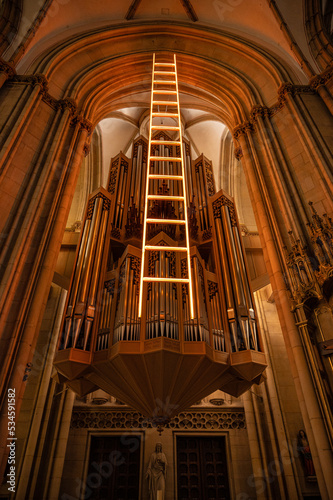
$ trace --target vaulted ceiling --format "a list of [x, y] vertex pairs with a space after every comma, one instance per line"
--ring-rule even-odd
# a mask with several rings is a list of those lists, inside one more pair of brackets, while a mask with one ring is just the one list
[[[224, 103], [221, 97], [214, 99], [207, 91], [199, 90], [199, 77], [211, 79], [214, 88], [214, 69], [208, 66], [195, 76], [189, 74], [193, 63], [193, 74], [198, 61], [192, 61], [196, 50], [192, 40], [190, 51], [185, 38], [208, 40], [211, 60], [215, 59], [227, 68], [231, 57], [237, 58], [242, 50], [231, 45], [236, 41], [258, 47], [258, 56], [262, 50], [291, 71], [300, 84], [308, 81], [294, 49], [298, 45], [303, 58], [316, 73], [318, 69], [309, 50], [303, 20], [303, 0], [212, 0], [205, 2], [198, 0], [125, 0], [121, 2], [95, 0], [47, 0], [43, 3], [35, 0], [24, 0], [19, 35], [6, 53], [8, 60], [26, 36], [40, 10], [48, 6], [42, 22], [36, 28], [18, 65], [18, 72], [45, 71], [52, 67], [52, 56], [40, 65], [44, 53], [56, 54], [60, 46], [63, 51], [73, 44], [70, 64], [57, 72], [61, 75], [55, 77], [56, 83], [51, 89], [51, 93], [57, 94], [57, 82], [73, 69], [84, 81], [84, 64], [76, 62], [88, 44], [91, 51], [85, 54], [87, 68], [92, 71], [95, 61], [108, 72], [109, 77], [119, 81], [119, 89], [129, 88], [125, 92], [108, 90], [113, 105], [102, 104], [100, 115], [95, 124], [100, 120], [100, 129], [102, 134], [104, 173], [109, 163], [109, 158], [121, 150], [130, 153], [130, 144], [135, 136], [145, 132], [150, 99], [149, 88], [149, 73], [151, 68], [146, 59], [139, 63], [127, 60], [131, 49], [121, 43], [123, 39], [139, 38], [142, 28], [142, 37], [150, 35], [152, 52], [157, 35], [151, 30], [158, 25], [165, 28], [164, 39], [157, 43], [157, 50], [171, 49], [180, 54], [191, 54], [188, 62], [180, 58], [183, 79], [188, 79], [186, 86], [180, 86], [180, 96], [185, 135], [192, 141], [194, 157], [202, 152], [213, 161], [217, 176], [221, 169], [221, 144], [225, 137], [225, 124], [223, 107]], [[107, 43], [115, 45], [115, 54], [118, 46], [125, 69], [116, 73], [106, 64], [115, 56], [106, 47]], [[126, 72], [131, 63], [133, 69], [138, 63], [143, 65], [146, 76], [136, 76], [135, 85], [129, 85], [133, 76], [126, 81]], [[97, 41], [113, 31], [120, 33], [103, 46]], [[187, 34], [172, 41], [172, 31], [170, 27]], [[222, 56], [221, 49], [215, 42], [220, 33], [226, 50]], [[100, 69], [93, 76], [99, 86], [104, 69]], [[240, 91], [229, 82], [228, 96]], [[258, 81], [255, 86], [265, 93], [265, 82]], [[277, 86], [282, 82], [277, 78], [276, 89], [267, 99], [275, 100]], [[147, 49], [137, 45], [137, 57]], [[255, 76], [250, 74], [247, 81], [252, 82]], [[289, 31], [292, 35], [293, 43], [286, 35]], [[202, 61], [208, 56], [198, 55]], [[69, 83], [64, 83], [62, 88], [68, 88]], [[59, 67], [63, 64], [59, 57]]]

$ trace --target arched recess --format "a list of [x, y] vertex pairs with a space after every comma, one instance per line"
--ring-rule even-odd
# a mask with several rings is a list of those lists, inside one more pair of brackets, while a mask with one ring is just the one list
[[[287, 64], [260, 47], [239, 37], [214, 32], [214, 30], [163, 24], [146, 25], [95, 31], [73, 37], [38, 57], [29, 67], [34, 76], [21, 75], [8, 82], [3, 91], [14, 103], [2, 116], [6, 150], [2, 158], [2, 184], [6, 197], [2, 198], [5, 229], [5, 242], [3, 258], [3, 300], [5, 345], [1, 351], [11, 353], [10, 363], [2, 364], [4, 385], [21, 387], [19, 398], [23, 396], [22, 370], [32, 357], [43, 312], [76, 183], [83, 152], [97, 123], [113, 109], [117, 109], [126, 99], [147, 92], [150, 86], [151, 54], [154, 50], [177, 52], [181, 93], [199, 97], [233, 130], [235, 143], [243, 156], [244, 168], [265, 256], [288, 349], [294, 377], [297, 381], [298, 395], [322, 491], [328, 490], [324, 477], [330, 478], [331, 458], [327, 450], [327, 436], [303, 351], [300, 347], [299, 333], [290, 310], [284, 275], [283, 246], [290, 228], [301, 234], [310, 216], [306, 208], [310, 193], [316, 196], [315, 202], [329, 208], [329, 166], [328, 137], [312, 133], [318, 125], [319, 117], [309, 116], [308, 108], [314, 103], [320, 107], [319, 97], [310, 88], [298, 84], [305, 81], [301, 72], [295, 72]], [[303, 174], [304, 164], [310, 170], [314, 161], [316, 166], [311, 172], [318, 191], [313, 194]], [[321, 430], [316, 437], [312, 431], [311, 422], [314, 418]], [[12, 180], [14, 167], [23, 180], [20, 184]], [[327, 119], [326, 111], [321, 108], [321, 119]], [[293, 82], [281, 87], [284, 81]]]

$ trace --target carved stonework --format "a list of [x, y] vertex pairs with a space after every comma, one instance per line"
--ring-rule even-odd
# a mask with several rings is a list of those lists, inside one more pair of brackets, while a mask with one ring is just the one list
[[259, 232], [257, 231], [250, 231], [247, 227], [246, 225], [242, 224], [240, 226], [241, 236], [259, 236]]
[[317, 213], [313, 206], [312, 202], [309, 203], [312, 211], [312, 223], [307, 224], [309, 228], [312, 247], [312, 251], [309, 247], [302, 245], [300, 240], [295, 238], [291, 230], [289, 233], [291, 244], [291, 249], [289, 252], [285, 246], [286, 263], [289, 273], [289, 288], [296, 304], [301, 304], [309, 298], [314, 297], [318, 299], [322, 298], [323, 294], [323, 288], [327, 282], [333, 278], [333, 220], [325, 214], [321, 218]]
[[75, 126], [78, 124], [80, 125], [80, 129], [87, 130], [89, 136], [91, 134], [93, 130], [93, 126], [92, 122], [81, 115], [74, 115], [71, 121], [71, 126]]
[[233, 131], [233, 135], [234, 139], [238, 140], [241, 135], [247, 135], [250, 131], [250, 133], [254, 132], [254, 128], [252, 123], [249, 121], [247, 121], [235, 127]]
[[251, 120], [252, 123], [256, 123], [258, 117], [264, 118], [270, 116], [270, 108], [269, 108], [265, 106], [254, 106], [252, 109], [250, 114]]
[[[82, 410], [74, 409], [72, 414], [71, 427], [75, 429], [107, 429], [111, 430], [128, 429], [149, 429], [153, 427], [152, 422], [138, 412], [131, 410], [109, 410], [105, 408], [93, 410], [92, 409]], [[165, 428], [177, 430], [225, 430], [246, 429], [246, 423], [244, 409], [237, 409], [237, 411], [227, 410], [222, 411], [217, 409], [213, 411], [189, 411], [180, 413], [166, 424]]]
[[43, 95], [42, 100], [49, 106], [55, 110], [59, 109], [59, 101], [50, 94], [48, 92], [44, 92]]
[[58, 101], [57, 100], [58, 107], [62, 109], [63, 110], [68, 109], [71, 115], [76, 115], [77, 111], [77, 105], [74, 99], [69, 98], [65, 98]]
[[300, 240], [295, 238], [292, 231], [289, 231], [291, 246], [291, 250], [289, 251], [284, 247], [286, 262], [289, 272], [290, 290], [293, 298], [296, 304], [300, 304], [310, 297], [314, 296], [318, 297], [320, 295], [320, 291], [317, 286], [313, 268], [312, 269], [312, 264], [308, 254], [307, 247], [303, 245]]
[[321, 286], [323, 285], [325, 281], [333, 277], [333, 220], [324, 213], [322, 218], [319, 216], [313, 206], [312, 202], [309, 203], [311, 209], [313, 222], [308, 224], [311, 234], [311, 239], [313, 246], [315, 255], [319, 264], [319, 268], [315, 270], [315, 274], [318, 281]]
[[320, 86], [324, 86], [325, 85], [332, 79], [333, 75], [333, 65], [329, 66], [324, 72], [311, 78], [310, 83], [311, 88], [317, 91]]
[[238, 161], [243, 157], [243, 151], [241, 147], [240, 146], [237, 148], [235, 148], [234, 152], [235, 156]]
[[66, 231], [76, 232], [80, 232], [82, 227], [82, 221], [76, 221], [69, 227], [71, 228], [66, 228]]
[[[270, 118], [271, 117], [283, 108], [287, 100], [287, 95], [295, 96], [302, 93], [313, 94], [316, 88], [316, 83], [309, 85], [295, 85], [289, 82], [286, 82], [281, 85], [278, 90], [278, 98], [277, 103], [269, 107], [258, 105], [253, 106], [250, 113], [250, 120], [242, 123], [236, 126], [233, 131], [233, 136], [235, 140], [238, 140], [241, 135], [246, 135], [255, 131], [254, 126], [257, 122], [258, 117], [265, 118], [265, 117]], [[324, 78], [327, 82], [331, 77], [329, 71]], [[235, 156], [238, 160], [239, 157]]]
[[8, 78], [12, 78], [15, 76], [16, 72], [14, 66], [8, 62], [0, 58], [0, 72], [1, 72], [6, 74]]
[[36, 73], [37, 74], [29, 75], [15, 75], [11, 81], [11, 83], [16, 83], [29, 85], [34, 86], [39, 85], [40, 87], [40, 93], [45, 94], [48, 90], [48, 80], [46, 76], [42, 74]]

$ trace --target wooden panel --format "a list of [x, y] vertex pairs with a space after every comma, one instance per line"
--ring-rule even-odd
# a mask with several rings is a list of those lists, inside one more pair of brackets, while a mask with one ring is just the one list
[[195, 436], [187, 437], [179, 436], [177, 439], [177, 480], [178, 500], [226, 500], [230, 499], [230, 495], [228, 478], [225, 445], [225, 438], [217, 436], [201, 437]]
[[[141, 440], [140, 436], [131, 436], [131, 445], [124, 444], [121, 436], [92, 436], [88, 472], [88, 479], [90, 474], [91, 481], [97, 487], [91, 488], [90, 500], [105, 500], [109, 499], [126, 500], [139, 500], [140, 456], [140, 450]], [[137, 440], [136, 447], [133, 440]]]

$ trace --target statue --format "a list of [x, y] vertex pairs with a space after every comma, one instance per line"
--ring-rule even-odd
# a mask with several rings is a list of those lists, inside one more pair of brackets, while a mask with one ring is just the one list
[[146, 474], [146, 478], [149, 482], [149, 494], [150, 492], [149, 500], [164, 500], [165, 496], [165, 484], [166, 474], [167, 460], [165, 455], [162, 451], [162, 443], [156, 443], [155, 450], [151, 455], [148, 466]]
[[297, 441], [297, 448], [304, 466], [305, 474], [307, 477], [311, 476], [315, 476], [315, 471], [312, 459], [312, 457], [309, 445], [306, 434], [304, 430], [300, 430], [298, 434]]

